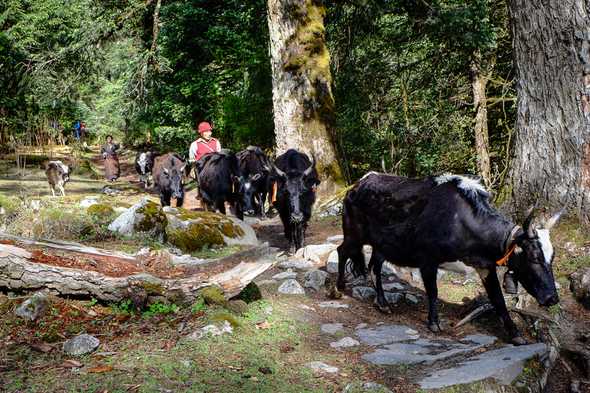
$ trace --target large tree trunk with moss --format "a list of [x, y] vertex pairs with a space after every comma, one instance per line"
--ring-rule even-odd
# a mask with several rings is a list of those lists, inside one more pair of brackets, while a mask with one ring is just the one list
[[331, 86], [330, 60], [325, 41], [324, 17], [325, 8], [320, 0], [268, 0], [268, 17], [273, 86], [273, 101], [277, 154], [281, 154], [290, 148], [294, 148], [315, 156], [318, 170], [323, 181], [321, 191], [329, 191], [342, 182], [342, 172], [336, 157], [334, 142], [334, 102]]
[[478, 172], [487, 187], [491, 187], [491, 175], [489, 149], [489, 141], [487, 113], [487, 98], [486, 93], [487, 77], [482, 70], [482, 57], [480, 52], [476, 51], [473, 56], [470, 69], [473, 95], [473, 102], [475, 113], [475, 122], [474, 127], [476, 152], [477, 158], [477, 166]]
[[517, 73], [518, 110], [517, 115], [515, 149], [511, 177], [512, 197], [517, 207], [521, 209], [537, 200], [553, 208], [566, 206], [587, 222], [590, 215], [590, 22], [588, 0], [510, 0], [510, 6], [515, 62]]

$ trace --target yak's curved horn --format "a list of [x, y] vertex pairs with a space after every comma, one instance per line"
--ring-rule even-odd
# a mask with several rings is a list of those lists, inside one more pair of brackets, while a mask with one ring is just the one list
[[312, 172], [315, 167], [316, 163], [315, 155], [313, 153], [312, 156], [312, 162], [310, 166], [303, 172], [303, 176], [309, 176]]

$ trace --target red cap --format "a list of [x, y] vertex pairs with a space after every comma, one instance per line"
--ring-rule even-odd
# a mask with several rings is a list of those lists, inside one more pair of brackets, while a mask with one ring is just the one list
[[198, 126], [198, 131], [201, 135], [204, 132], [208, 131], [212, 131], [212, 129], [211, 125], [207, 122], [200, 122]]

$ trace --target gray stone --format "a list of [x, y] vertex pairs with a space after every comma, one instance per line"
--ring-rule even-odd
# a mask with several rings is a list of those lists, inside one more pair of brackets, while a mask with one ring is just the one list
[[90, 196], [84, 199], [79, 202], [80, 207], [85, 208], [87, 208], [93, 205], [98, 204], [98, 196]]
[[577, 271], [570, 275], [570, 289], [576, 299], [586, 308], [590, 309], [590, 268], [586, 268]]
[[383, 385], [373, 382], [365, 382], [363, 383], [357, 382], [347, 384], [342, 393], [368, 393], [366, 392], [375, 393], [391, 393], [393, 392]]
[[82, 334], [66, 341], [63, 345], [63, 350], [66, 354], [74, 356], [78, 356], [90, 353], [97, 349], [100, 344], [100, 340], [95, 337], [87, 334]]
[[338, 254], [336, 250], [334, 250], [329, 254], [328, 259], [326, 263], [326, 270], [330, 273], [337, 273], [338, 271]]
[[396, 304], [404, 298], [404, 295], [400, 293], [384, 292], [384, 294], [386, 301], [390, 304]]
[[335, 342], [330, 343], [330, 347], [335, 348], [347, 348], [360, 345], [360, 342], [350, 337], [345, 337], [340, 340]]
[[130, 235], [134, 233], [134, 228], [136, 223], [139, 219], [137, 216], [137, 210], [144, 207], [149, 201], [148, 197], [144, 197], [141, 201], [135, 204], [120, 215], [108, 226], [108, 230], [124, 235]]
[[309, 260], [315, 263], [320, 263], [323, 257], [331, 252], [337, 248], [335, 244], [328, 243], [326, 244], [312, 245], [308, 245], [304, 247], [303, 255], [304, 259]]
[[276, 275], [272, 276], [272, 279], [280, 281], [280, 280], [289, 279], [294, 279], [297, 277], [297, 273], [292, 271], [292, 269], [288, 269], [287, 271], [281, 273], [275, 274]]
[[336, 373], [340, 370], [337, 367], [331, 366], [319, 361], [315, 361], [307, 364], [307, 367], [312, 369], [314, 372], [327, 373]]
[[359, 300], [366, 301], [370, 300], [375, 297], [376, 293], [374, 289], [370, 287], [364, 287], [358, 286], [360, 287], [354, 287], [352, 291], [352, 296], [357, 299]]
[[344, 238], [344, 236], [340, 234], [338, 235], [331, 236], [326, 239], [327, 242], [332, 243], [338, 243], [338, 244], [342, 242]]
[[420, 387], [424, 389], [438, 389], [458, 384], [463, 384], [475, 382], [488, 378], [493, 378], [501, 384], [509, 384], [522, 372], [525, 361], [533, 357], [544, 354], [547, 350], [546, 344], [539, 343], [535, 344], [515, 347], [511, 346], [504, 347], [496, 350], [489, 351], [467, 359], [456, 367], [435, 371], [419, 382]]
[[287, 279], [289, 280], [286, 280], [279, 286], [278, 291], [279, 293], [293, 295], [301, 295], [305, 294], [305, 291], [303, 287], [296, 280], [292, 279]]
[[412, 364], [422, 363], [429, 364], [461, 354], [472, 352], [482, 347], [495, 343], [496, 337], [477, 334], [466, 337], [459, 341], [418, 339], [410, 343], [392, 343], [376, 350], [377, 351], [362, 356], [364, 360], [374, 364], [383, 365]]
[[405, 294], [405, 299], [409, 302], [413, 304], [418, 304], [419, 302], [419, 301], [418, 297], [412, 294], [408, 293]]
[[325, 271], [317, 270], [311, 270], [306, 273], [304, 279], [305, 277], [304, 287], [313, 289], [317, 291], [324, 287], [328, 275]]
[[47, 296], [43, 293], [39, 292], [33, 295], [33, 296], [26, 300], [15, 310], [15, 314], [20, 317], [28, 320], [33, 321], [42, 317], [46, 313], [49, 303]]
[[321, 332], [334, 335], [338, 332], [343, 331], [343, 324], [341, 323], [332, 323], [330, 324], [322, 324], [320, 328]]
[[477, 276], [476, 270], [472, 267], [466, 265], [460, 261], [453, 262], [449, 262], [441, 264], [439, 268], [444, 270], [461, 274], [468, 276]]
[[395, 282], [393, 283], [383, 283], [383, 287], [384, 291], [402, 291], [406, 288], [400, 283]]
[[347, 304], [341, 303], [337, 301], [323, 301], [325, 302], [320, 302], [319, 305], [320, 308], [332, 308], [337, 309], [341, 308], [345, 309], [349, 308], [349, 305]]
[[307, 270], [312, 269], [315, 265], [311, 262], [306, 260], [300, 259], [289, 259], [278, 264], [278, 267], [284, 269], [288, 269]]
[[419, 270], [417, 269], [412, 269], [411, 274], [411, 280], [417, 283], [421, 283], [422, 282], [422, 278]]
[[373, 346], [377, 346], [411, 340], [416, 340], [420, 337], [417, 332], [409, 327], [404, 325], [382, 325], [372, 328], [357, 328], [355, 333], [362, 343]]
[[218, 326], [214, 324], [207, 325], [197, 330], [187, 337], [190, 339], [197, 340], [203, 338], [207, 336], [219, 336], [225, 334], [230, 334], [234, 331], [231, 325], [227, 320], [224, 320], [222, 325]]

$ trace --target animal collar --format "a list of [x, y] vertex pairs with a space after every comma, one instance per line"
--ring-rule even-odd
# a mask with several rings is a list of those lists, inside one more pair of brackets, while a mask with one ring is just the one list
[[499, 266], [506, 266], [508, 260], [513, 253], [517, 245], [515, 241], [516, 234], [521, 228], [520, 226], [516, 225], [515, 225], [506, 241], [507, 247], [506, 251], [502, 258], [496, 261], [496, 265]]

